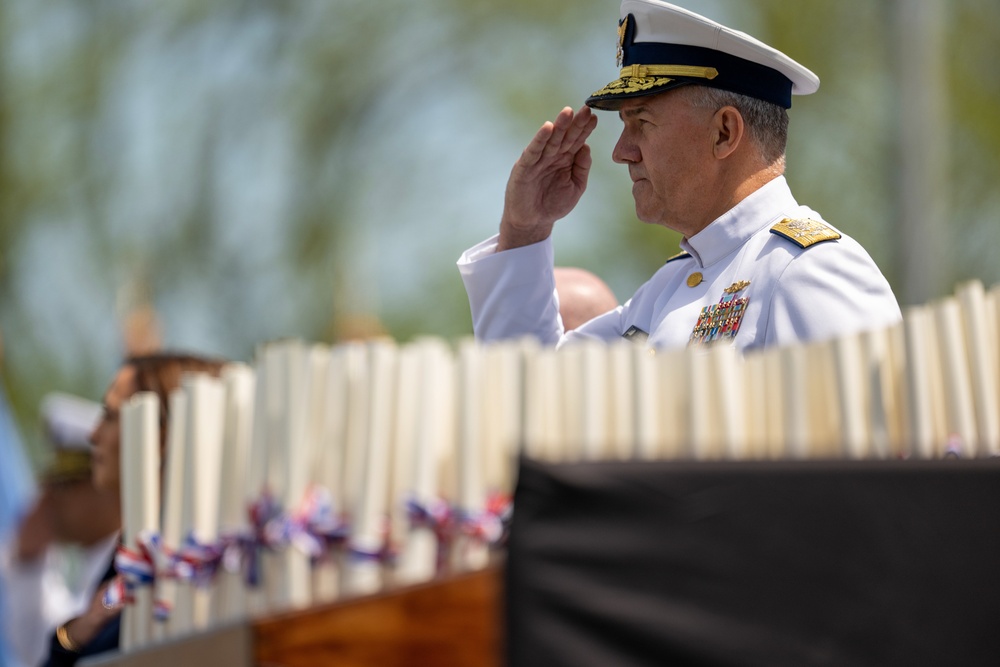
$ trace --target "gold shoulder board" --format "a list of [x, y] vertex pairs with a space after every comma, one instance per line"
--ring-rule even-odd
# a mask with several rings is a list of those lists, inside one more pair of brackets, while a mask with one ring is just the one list
[[690, 253], [686, 251], [682, 251], [668, 258], [665, 262], [665, 264], [678, 259], [682, 259], [688, 257], [690, 257]]
[[786, 218], [771, 227], [770, 231], [791, 241], [803, 248], [807, 248], [820, 242], [839, 239], [841, 235], [825, 223], [820, 221], [809, 219], [794, 219]]

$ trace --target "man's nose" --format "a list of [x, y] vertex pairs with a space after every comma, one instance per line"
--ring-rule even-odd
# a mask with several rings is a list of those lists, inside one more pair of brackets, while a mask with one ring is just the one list
[[620, 164], [634, 163], [639, 161], [639, 153], [634, 144], [629, 138], [626, 131], [624, 129], [613, 150], [612, 155], [613, 161]]

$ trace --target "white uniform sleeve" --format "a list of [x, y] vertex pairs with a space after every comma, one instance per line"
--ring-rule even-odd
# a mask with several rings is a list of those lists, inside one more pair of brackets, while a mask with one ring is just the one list
[[555, 289], [553, 270], [553, 247], [550, 239], [524, 247], [496, 252], [497, 235], [464, 252], [457, 264], [467, 291], [476, 339], [485, 342], [533, 336], [546, 345], [555, 345], [561, 339], [563, 331]]
[[881, 328], [898, 322], [901, 318], [900, 309], [889, 285], [865, 251], [853, 240], [848, 239], [838, 244], [825, 243], [806, 249], [790, 261], [777, 282], [767, 323], [765, 345], [787, 345], [805, 341], [824, 340], [864, 330]]
[[621, 337], [623, 331], [622, 322], [624, 318], [624, 313], [629, 304], [626, 304], [593, 319], [581, 325], [576, 329], [567, 333], [562, 340], [565, 343], [587, 339], [593, 340], [612, 341]]

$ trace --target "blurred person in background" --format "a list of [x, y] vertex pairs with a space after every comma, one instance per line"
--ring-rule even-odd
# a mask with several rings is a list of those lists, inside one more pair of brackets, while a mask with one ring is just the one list
[[[31, 505], [35, 491], [33, 474], [24, 452], [17, 428], [7, 402], [5, 389], [0, 383], [0, 543], [6, 544], [14, 538], [18, 524]], [[7, 572], [0, 570], [0, 627], [5, 627], [5, 619], [10, 610], [21, 601], [13, 599], [8, 590], [10, 583]], [[15, 664], [15, 658], [6, 633], [0, 633], [0, 665]], [[2, 366], [3, 354], [2, 337], [0, 337], [0, 366]]]
[[[97, 490], [113, 494], [119, 511], [121, 490], [120, 467], [121, 409], [130, 397], [140, 392], [154, 392], [157, 396], [160, 408], [160, 431], [161, 467], [164, 457], [169, 419], [169, 395], [180, 386], [183, 374], [199, 372], [218, 377], [224, 365], [224, 361], [188, 354], [165, 352], [126, 359], [115, 375], [104, 397], [102, 414], [90, 437], [92, 445], [92, 481]], [[106, 607], [103, 600], [104, 593], [115, 575], [112, 559], [105, 568], [96, 591], [80, 614], [58, 626], [49, 638], [47, 667], [73, 666], [80, 658], [118, 648], [121, 607]]]
[[16, 537], [6, 544], [0, 557], [0, 565], [8, 578], [10, 599], [17, 601], [9, 609], [4, 621], [5, 630], [14, 653], [14, 664], [35, 667], [44, 658], [50, 633], [61, 623], [79, 614], [86, 608], [116, 548], [120, 523], [119, 503], [112, 492], [98, 489], [92, 484], [89, 436], [100, 416], [100, 405], [68, 394], [52, 393], [42, 400], [41, 415], [46, 443], [52, 447], [51, 462], [41, 475], [39, 496], [18, 527]]
[[559, 303], [559, 312], [565, 332], [573, 330], [591, 319], [615, 309], [619, 305], [617, 298], [611, 289], [601, 278], [589, 271], [575, 267], [554, 267], [555, 288]]

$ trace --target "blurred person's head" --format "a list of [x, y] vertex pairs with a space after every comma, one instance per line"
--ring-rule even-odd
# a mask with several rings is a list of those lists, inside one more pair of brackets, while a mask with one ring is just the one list
[[61, 543], [90, 546], [115, 531], [121, 523], [117, 493], [98, 488], [93, 484], [89, 436], [101, 416], [101, 405], [65, 393], [51, 393], [44, 397], [41, 404], [41, 418], [46, 442], [51, 448], [51, 458], [41, 475], [41, 484], [44, 494], [45, 514], [54, 540]]
[[181, 385], [182, 376], [186, 373], [200, 372], [215, 376], [219, 376], [225, 361], [194, 355], [167, 352], [149, 355], [132, 357], [125, 360], [113, 379], [104, 397], [103, 414], [90, 437], [93, 448], [93, 483], [97, 488], [120, 492], [120, 467], [121, 409], [130, 397], [141, 392], [153, 392], [158, 398], [160, 414], [160, 447], [162, 455], [165, 446], [169, 419], [169, 395]]
[[565, 331], [571, 331], [586, 322], [617, 307], [619, 302], [610, 287], [596, 275], [583, 269], [574, 267], [555, 267], [554, 271], [556, 292], [558, 296], [560, 313]]

